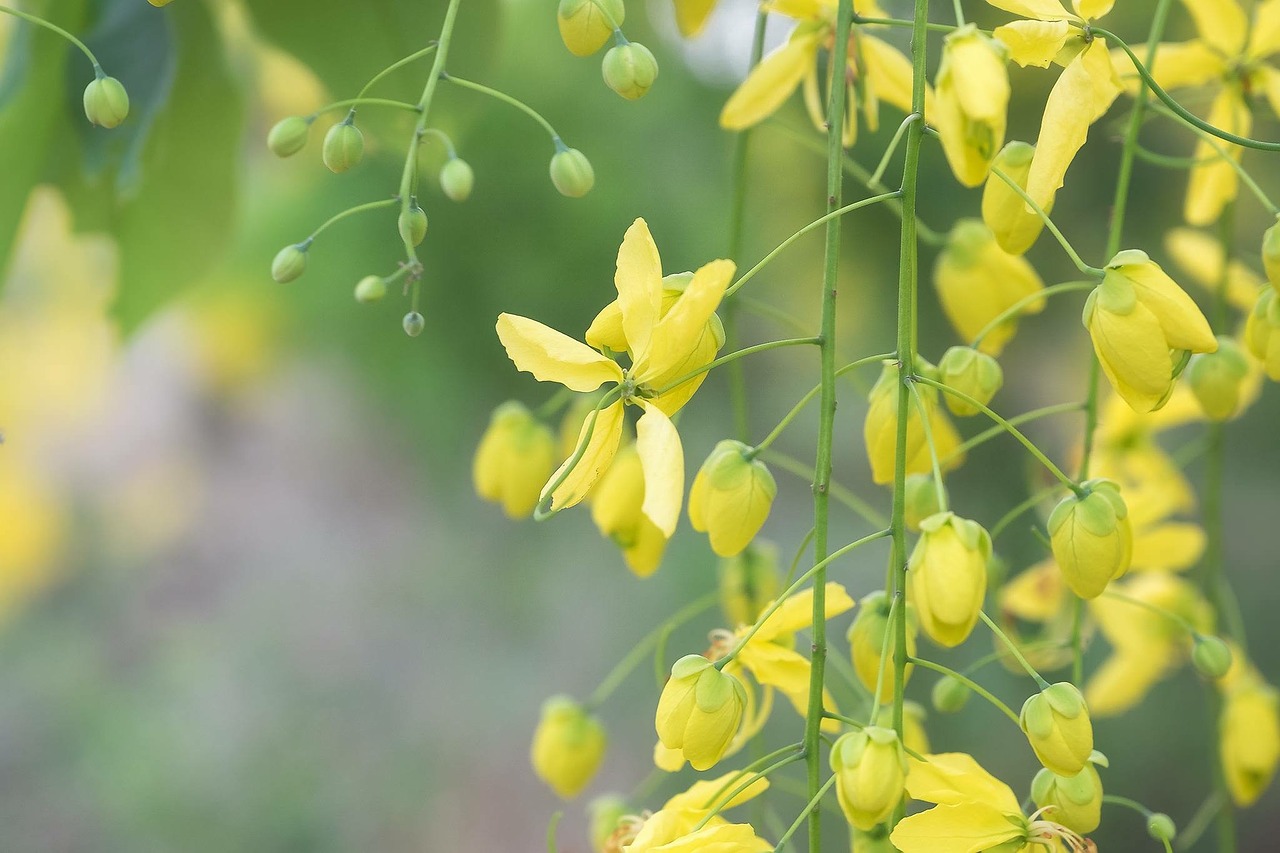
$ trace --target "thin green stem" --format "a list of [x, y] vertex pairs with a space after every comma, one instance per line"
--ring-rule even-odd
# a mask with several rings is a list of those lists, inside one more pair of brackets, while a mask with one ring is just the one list
[[834, 712], [828, 711], [824, 711], [823, 716], [828, 719], [832, 719], [843, 723], [857, 729], [862, 729], [866, 727], [866, 724], [851, 717]]
[[[976, 660], [965, 667], [963, 674], [970, 676], [988, 664], [1010, 656], [1007, 650], [997, 650]], [[1023, 648], [1028, 651], [1037, 651], [1055, 649], [1064, 647], [1064, 643], [1059, 640], [1043, 640], [1036, 642], [1024, 644]]]
[[724, 794], [745, 776], [756, 773], [759, 769], [767, 766], [779, 758], [792, 753], [799, 753], [803, 748], [803, 743], [796, 742], [785, 746], [754, 760], [735, 773], [708, 798], [702, 805], [702, 809], [710, 809], [714, 808], [718, 811], [723, 810], [731, 800], [745, 789], [736, 790], [732, 796], [725, 798]]
[[332, 102], [316, 110], [305, 118], [310, 121], [327, 112], [361, 106], [382, 106], [416, 112], [421, 111], [419, 105], [403, 101], [381, 98], [370, 98], [359, 97]]
[[1194, 625], [1183, 616], [1147, 601], [1129, 596], [1112, 588], [1109, 588], [1103, 592], [1103, 596], [1111, 599], [1129, 604], [1146, 610], [1162, 617], [1189, 633], [1193, 638], [1201, 634]]
[[436, 128], [424, 128], [420, 136], [423, 140], [428, 136], [433, 136], [439, 139], [446, 148], [447, 155], [450, 160], [457, 158], [456, 150], [450, 137], [443, 131]]
[[[768, 448], [773, 442], [795, 419], [809, 403], [819, 395], [822, 389], [822, 384], [815, 386], [801, 398], [766, 437], [756, 445], [751, 454], [753, 456]], [[858, 367], [892, 358], [893, 354], [878, 354], [863, 358], [843, 366], [834, 372], [837, 377]]]
[[888, 661], [891, 645], [887, 640], [888, 633], [895, 627], [897, 619], [905, 619], [906, 616], [901, 594], [895, 593], [891, 601], [890, 610], [885, 623], [885, 630], [886, 636], [881, 638], [881, 650], [874, 693], [870, 715], [873, 720], [878, 713], [882, 704], [884, 676], [888, 668]]
[[1009, 511], [996, 522], [990, 529], [990, 534], [993, 541], [1014, 521], [1028, 511], [1034, 508], [1058, 492], [1060, 486], [1052, 486], [1035, 493]]
[[763, 343], [747, 347], [721, 356], [709, 363], [682, 376], [651, 392], [653, 396], [660, 396], [710, 370], [753, 354], [786, 347], [806, 345], [821, 345], [821, 337], [807, 337], [805, 338], [783, 339]]
[[912, 382], [909, 386], [920, 419], [931, 461], [937, 502], [940, 511], [944, 512], [948, 510], [948, 500], [938, 455], [932, 432], [929, 414], [916, 384]]
[[1177, 837], [1177, 850], [1186, 851], [1192, 849], [1204, 834], [1229, 801], [1223, 791], [1216, 789], [1209, 794]]
[[[873, 25], [903, 28], [910, 28], [915, 26], [914, 20], [873, 17], [866, 17], [857, 15], [854, 22], [860, 25]], [[925, 31], [947, 33], [956, 30], [957, 26], [938, 23], [926, 23]]]
[[911, 113], [899, 125], [885, 150], [879, 163], [868, 179], [867, 184], [879, 184], [899, 145], [911, 124], [921, 119], [917, 113]]
[[1135, 146], [1135, 156], [1144, 162], [1160, 167], [1170, 169], [1189, 170], [1194, 168], [1212, 164], [1217, 161], [1217, 156], [1209, 156], [1202, 158], [1172, 156], [1153, 151], [1139, 144]]
[[1050, 685], [1041, 676], [1038, 672], [1025, 658], [1017, 646], [993, 620], [983, 611], [979, 611], [979, 616], [988, 627], [996, 636], [1010, 651], [1015, 658], [1024, 669], [1037, 683], [1041, 690], [1047, 689]]
[[966, 21], [963, 10], [962, 0], [953, 0], [954, 15], [955, 15], [957, 27], [961, 27], [965, 25]]
[[408, 55], [388, 66], [376, 74], [366, 83], [357, 96], [357, 100], [363, 99], [366, 93], [374, 86], [389, 75], [415, 61], [428, 55], [436, 49], [438, 44], [434, 42], [426, 47]]
[[[1059, 414], [1083, 411], [1084, 404], [1079, 402], [1071, 402], [1051, 405], [1035, 409], [1007, 419], [1008, 424], [1017, 426], [1044, 418]], [[996, 437], [1005, 435], [1007, 431], [1001, 426], [997, 425], [989, 428], [977, 434], [958, 445], [956, 449], [942, 459], [943, 464]]]
[[814, 531], [812, 526], [802, 539], [791, 561], [788, 572], [784, 579], [783, 584], [784, 588], [789, 586], [793, 583], [800, 561], [812, 542]]
[[0, 12], [8, 14], [49, 30], [57, 34], [68, 41], [80, 50], [89, 60], [97, 77], [104, 76], [101, 66], [96, 57], [84, 42], [66, 30], [38, 16], [5, 6], [0, 5]]
[[399, 204], [399, 198], [391, 198], [358, 205], [338, 213], [328, 219], [315, 229], [307, 239], [308, 244], [318, 237], [321, 233], [334, 224], [347, 218], [361, 213], [394, 206]]
[[1083, 684], [1083, 630], [1085, 606], [1084, 600], [1076, 595], [1073, 602], [1072, 625], [1070, 639], [1072, 654], [1072, 684]]
[[836, 777], [832, 775], [811, 798], [792, 824], [780, 838], [776, 847], [777, 848], [789, 842], [790, 840], [804, 823], [807, 818], [816, 813], [823, 798], [829, 791], [836, 781]]
[[540, 406], [535, 411], [537, 417], [545, 419], [550, 417], [562, 410], [575, 397], [575, 392], [570, 389], [562, 387], [558, 390]]
[[1041, 219], [1080, 272], [1084, 274], [1100, 277], [1104, 274], [1104, 270], [1089, 265], [1085, 262], [1052, 220], [1048, 213], [1036, 202], [1029, 195], [1016, 181], [997, 167], [993, 166], [991, 172], [1010, 187]]
[[559, 823], [563, 816], [563, 811], [556, 811], [551, 815], [546, 834], [546, 848], [549, 853], [557, 853], [558, 849], [557, 840], [557, 832]]
[[[830, 496], [847, 507], [858, 516], [873, 526], [887, 526], [890, 521], [850, 490], [832, 480], [829, 488]], [[759, 454], [765, 461], [799, 477], [806, 479], [812, 484], [814, 480], [814, 472], [813, 468], [788, 455], [770, 449]]]
[[[740, 793], [760, 779], [766, 778], [772, 773], [790, 764], [805, 758], [805, 753], [800, 751], [779, 760], [762, 770], [752, 774], [750, 778], [739, 784], [725, 800], [726, 803], [731, 801]], [[721, 806], [709, 812], [692, 828], [691, 832], [695, 832], [703, 827], [723, 809], [723, 804]]]
[[737, 293], [731, 302], [744, 310], [764, 319], [773, 320], [791, 329], [799, 334], [807, 334], [810, 330], [810, 326], [799, 318], [781, 309], [742, 293]]
[[1102, 802], [1121, 806], [1137, 812], [1145, 818], [1150, 818], [1152, 811], [1140, 803], [1132, 799], [1116, 795], [1104, 794], [1102, 797]]
[[560, 145], [560, 138], [554, 128], [542, 115], [519, 99], [501, 91], [485, 85], [448, 74], [442, 72], [442, 77], [445, 81], [486, 95], [516, 108], [535, 120], [549, 135], [555, 144]]
[[1073, 281], [1054, 285], [1020, 299], [998, 314], [983, 327], [974, 337], [970, 344], [974, 349], [978, 348], [987, 335], [1009, 320], [1018, 316], [1029, 306], [1047, 299], [1052, 296], [1064, 293], [1091, 290], [1097, 287], [1097, 281]]
[[916, 657], [910, 657], [909, 662], [915, 665], [930, 669], [955, 679], [983, 698], [998, 709], [1016, 725], [1020, 725], [1018, 715], [1007, 705], [971, 678], [944, 665]]

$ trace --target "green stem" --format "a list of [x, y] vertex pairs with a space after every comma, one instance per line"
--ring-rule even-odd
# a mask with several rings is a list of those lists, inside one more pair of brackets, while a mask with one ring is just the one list
[[994, 621], [983, 611], [979, 611], [979, 616], [988, 627], [1009, 650], [1022, 667], [1037, 683], [1041, 690], [1047, 689], [1049, 685], [1026, 659], [1016, 645]]
[[[861, 518], [876, 527], [887, 526], [889, 520], [851, 491], [832, 480], [829, 487], [830, 496], [847, 507]], [[815, 478], [813, 468], [785, 454], [771, 449], [761, 453], [765, 461], [799, 477], [807, 479], [813, 484]]]
[[909, 385], [920, 420], [930, 455], [934, 480], [936, 497], [940, 511], [944, 512], [948, 510], [948, 503], [947, 494], [943, 480], [941, 469], [928, 412], [917, 386], [914, 382]]
[[1198, 167], [1209, 165], [1217, 161], [1217, 157], [1211, 155], [1201, 159], [1190, 157], [1183, 157], [1167, 155], [1150, 150], [1139, 144], [1135, 148], [1135, 154], [1137, 158], [1147, 163], [1160, 167], [1170, 169], [1188, 170]]
[[825, 224], [831, 230], [833, 222], [843, 215], [883, 201], [897, 197], [899, 193], [895, 191], [867, 198], [844, 206], [829, 210], [826, 214], [809, 223], [787, 238], [725, 290], [725, 298], [731, 296], [760, 271], [779, 254], [799, 238]]
[[101, 66], [96, 57], [84, 42], [66, 30], [40, 17], [5, 6], [0, 5], [0, 12], [8, 14], [49, 30], [57, 34], [68, 41], [80, 50], [90, 61], [96, 76], [100, 78], [104, 76]]
[[[882, 690], [885, 673], [888, 668], [888, 660], [891, 644], [882, 636], [881, 641], [881, 650], [877, 673], [876, 683], [870, 712], [870, 716], [873, 722], [881, 707], [883, 694]], [[906, 618], [905, 609], [902, 605], [902, 596], [895, 593], [891, 602], [890, 610], [885, 622], [886, 628], [886, 634], [896, 626], [896, 620]]]
[[682, 376], [660, 388], [652, 391], [652, 396], [660, 396], [712, 369], [756, 353], [787, 347], [803, 345], [821, 345], [821, 337], [806, 337], [804, 338], [784, 339], [772, 341], [751, 346], [721, 356], [709, 363]]
[[1185, 827], [1177, 836], [1177, 850], [1184, 851], [1192, 849], [1220, 813], [1229, 801], [1221, 790], [1214, 789], [1208, 796], [1194, 814]]
[[811, 815], [818, 813], [817, 809], [823, 798], [829, 791], [836, 781], [836, 777], [832, 775], [811, 798], [792, 824], [780, 838], [776, 847], [780, 847], [788, 842]]
[[558, 849], [557, 840], [557, 831], [559, 823], [563, 815], [563, 811], [556, 811], [551, 815], [546, 834], [546, 848], [549, 853], [557, 853]]
[[889, 144], [886, 148], [879, 163], [868, 179], [867, 184], [879, 184], [893, 156], [911, 124], [921, 119], [918, 114], [912, 113], [901, 122]]
[[824, 711], [823, 716], [828, 719], [832, 719], [850, 726], [856, 729], [862, 729], [868, 725], [851, 717], [834, 712], [828, 711]]
[[[822, 384], [815, 386], [800, 399], [788, 413], [762, 441], [757, 444], [750, 455], [753, 456], [768, 448], [779, 435], [786, 429], [811, 401], [819, 395], [822, 389]], [[863, 358], [843, 366], [834, 372], [837, 377], [858, 367], [892, 358], [894, 354], [878, 354]]]
[[1103, 596], [1111, 599], [1129, 604], [1146, 610], [1162, 617], [1186, 631], [1193, 637], [1200, 636], [1200, 632], [1190, 621], [1176, 613], [1146, 601], [1129, 596], [1112, 588], [1109, 588], [1103, 592]]
[[1029, 196], [1025, 190], [1012, 178], [997, 167], [993, 166], [991, 172], [1010, 187], [1041, 219], [1047, 228], [1055, 238], [1080, 272], [1084, 274], [1100, 277], [1104, 274], [1104, 270], [1086, 264], [1078, 253], [1066, 238], [1045, 210]]
[[[726, 803], [730, 801], [740, 793], [760, 779], [766, 778], [775, 771], [790, 764], [805, 758], [805, 753], [800, 750], [777, 761], [764, 769], [753, 774], [744, 782], [740, 783], [726, 799]], [[692, 828], [691, 832], [695, 832], [702, 828], [723, 809], [723, 805], [705, 814], [700, 821]]]
[[[854, 20], [859, 25], [873, 25], [903, 28], [911, 28], [916, 26], [915, 21], [906, 19], [880, 18], [876, 17], [866, 17], [859, 15]], [[925, 23], [925, 31], [949, 33], [957, 29], [956, 25], [951, 25], [936, 23]], [[989, 31], [981, 31], [990, 35]]]
[[1083, 630], [1085, 605], [1083, 599], [1078, 596], [1074, 596], [1070, 642], [1072, 653], [1072, 683], [1077, 685], [1083, 683]]
[[1008, 706], [971, 678], [946, 666], [924, 659], [913, 657], [908, 660], [915, 665], [930, 669], [955, 679], [983, 698], [998, 709], [1016, 725], [1020, 724], [1018, 715]]
[[399, 203], [399, 198], [391, 198], [358, 205], [338, 213], [331, 217], [315, 229], [307, 239], [308, 244], [316, 238], [324, 231], [332, 225], [344, 219], [357, 214], [373, 210], [394, 206]]
[[452, 141], [448, 134], [437, 128], [424, 128], [421, 137], [434, 136], [439, 139], [445, 147], [448, 159], [452, 160], [457, 158], [457, 153]]
[[749, 774], [754, 774], [761, 768], [788, 754], [801, 752], [804, 744], [796, 742], [780, 748], [751, 762], [738, 771], [704, 802], [702, 809], [714, 809], [718, 812], [724, 809], [731, 800], [746, 788], [735, 790], [732, 796], [727, 797], [723, 796], [732, 786], [741, 781], [743, 777]]
[[961, 27], [965, 25], [966, 21], [962, 6], [962, 0], [953, 0], [953, 6], [957, 27]]
[[1020, 299], [998, 314], [977, 333], [969, 345], [973, 348], [978, 348], [985, 337], [1005, 322], [1020, 315], [1025, 308], [1050, 297], [1061, 293], [1076, 292], [1097, 288], [1097, 281], [1074, 281], [1054, 285], [1024, 297]]
[[[1007, 423], [1016, 426], [1058, 414], [1082, 411], [1084, 407], [1084, 403], [1075, 402], [1050, 405], [1033, 410], [1008, 418]], [[942, 459], [944, 463], [996, 437], [1007, 434], [1002, 426], [997, 425], [989, 428], [977, 434], [958, 445], [954, 451]]]
[[1102, 802], [1121, 806], [1137, 812], [1145, 818], [1150, 818], [1152, 811], [1140, 803], [1132, 799], [1116, 795], [1104, 794], [1102, 797]]
[[357, 96], [357, 100], [362, 99], [371, 88], [383, 79], [401, 68], [429, 54], [437, 48], [438, 43], [431, 43], [426, 47], [398, 60], [377, 73], [366, 83]]
[[1059, 490], [1060, 486], [1051, 486], [1032, 495], [1002, 516], [990, 530], [990, 534], [993, 541], [1016, 519], [1052, 496]]
[[810, 528], [802, 539], [791, 561], [787, 574], [784, 579], [783, 586], [788, 587], [793, 583], [800, 561], [811, 544], [814, 533], [813, 528]]
[[420, 108], [417, 104], [384, 98], [370, 98], [359, 97], [332, 102], [316, 110], [305, 118], [310, 122], [323, 113], [341, 109], [352, 108], [359, 106], [383, 106], [415, 112], [419, 112]]
[[493, 88], [478, 83], [441, 72], [442, 79], [446, 81], [483, 94], [512, 106], [523, 112], [541, 125], [558, 147], [562, 145], [559, 136], [553, 127], [542, 115], [519, 99]]

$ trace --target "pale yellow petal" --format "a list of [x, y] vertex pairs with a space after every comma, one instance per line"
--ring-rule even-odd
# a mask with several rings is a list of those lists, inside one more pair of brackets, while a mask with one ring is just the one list
[[1151, 412], [1164, 397], [1172, 381], [1172, 366], [1169, 349], [1159, 323], [1151, 312], [1140, 303], [1135, 305], [1131, 314], [1123, 316], [1098, 308], [1089, 327], [1089, 332], [1104, 372], [1115, 390], [1136, 412]]
[[[753, 637], [753, 642], [771, 641], [781, 635], [807, 629], [812, 626], [814, 589], [810, 588], [788, 597], [769, 617]], [[828, 582], [825, 586], [824, 608], [825, 618], [829, 620], [853, 608], [854, 602], [843, 586], [835, 582]]]
[[[1166, 90], [1205, 85], [1223, 79], [1228, 71], [1225, 59], [1204, 41], [1198, 39], [1190, 41], [1158, 44], [1155, 60], [1149, 70], [1158, 84]], [[1117, 47], [1112, 53], [1113, 63], [1127, 88], [1133, 93], [1141, 84], [1141, 79], [1129, 56]]]
[[642, 511], [666, 537], [672, 536], [677, 525], [683, 498], [684, 470], [683, 452], [679, 435], [671, 421], [659, 408], [641, 400], [644, 412], [637, 424], [637, 448], [644, 471], [645, 493]]
[[720, 115], [720, 125], [727, 130], [742, 130], [757, 123], [777, 110], [790, 96], [815, 61], [818, 43], [817, 33], [793, 38], [770, 54], [755, 67], [726, 103]]
[[510, 358], [519, 370], [530, 372], [537, 380], [557, 382], [575, 391], [582, 392], [594, 391], [603, 384], [622, 381], [623, 375], [617, 364], [584, 344], [529, 318], [504, 313], [499, 316], [496, 326], [498, 335]]
[[1110, 12], [1114, 5], [1115, 0], [1072, 0], [1072, 5], [1079, 16], [1087, 20], [1095, 20], [1104, 16]]
[[1280, 0], [1262, 0], [1255, 6], [1247, 53], [1248, 58], [1256, 60], [1265, 58], [1280, 51]]
[[941, 805], [924, 812], [903, 818], [889, 836], [894, 847], [902, 853], [974, 853], [978, 851], [997, 849], [1005, 843], [1025, 834], [1025, 830], [1009, 820], [1003, 812], [981, 803], [966, 803], [958, 805]]
[[695, 36], [701, 32], [716, 4], [717, 0], [673, 0], [674, 9], [678, 27], [682, 35], [687, 38]]
[[699, 268], [686, 288], [672, 307], [655, 326], [647, 349], [635, 347], [638, 381], [660, 387], [681, 377], [671, 375], [671, 370], [687, 361], [690, 354], [697, 349], [735, 271], [735, 264], [726, 260], [715, 260]]
[[[579, 446], [586, 446], [575, 465], [572, 456], [561, 465], [543, 490], [540, 499], [545, 500], [550, 494], [551, 500], [550, 509], [556, 511], [568, 508], [580, 502], [612, 463], [622, 437], [624, 416], [624, 404], [619, 401], [596, 413], [595, 417], [588, 416], [582, 427], [579, 438]], [[548, 491], [563, 475], [565, 479], [552, 491]]]
[[660, 255], [645, 220], [638, 217], [628, 229], [618, 253], [615, 280], [625, 336], [631, 353], [643, 353], [648, 346], [654, 329], [660, 317], [663, 290]]
[[912, 757], [908, 759], [910, 767], [906, 785], [908, 794], [914, 799], [946, 805], [970, 802], [981, 803], [1005, 813], [1020, 813], [1018, 800], [1010, 788], [983, 768], [972, 756], [965, 753], [944, 753], [924, 756], [924, 761]]
[[1092, 717], [1116, 716], [1134, 707], [1165, 674], [1168, 670], [1168, 660], [1162, 655], [1126, 653], [1115, 654], [1100, 665], [1085, 684], [1084, 695]]
[[[910, 59], [896, 48], [877, 38], [867, 35], [860, 35], [859, 40], [868, 86], [877, 100], [886, 102], [905, 113], [912, 112], [912, 69]], [[926, 86], [926, 103], [932, 100], [930, 89]]]
[[1280, 116], [1280, 71], [1269, 65], [1261, 65], [1256, 69], [1254, 80], [1260, 79], [1260, 86], [1273, 113]]
[[1032, 66], [1048, 68], [1065, 44], [1072, 32], [1070, 25], [1064, 20], [1054, 21], [1025, 20], [1012, 22], [996, 28], [993, 32], [994, 37], [1008, 47], [1010, 59], [1023, 67]]
[[997, 8], [1028, 18], [1048, 21], [1057, 20], [1068, 20], [1075, 17], [1057, 0], [987, 0], [988, 4]]
[[1168, 522], [1135, 531], [1131, 564], [1131, 571], [1179, 571], [1189, 568], [1198, 562], [1206, 545], [1206, 536], [1204, 530], [1196, 524], [1185, 522]]
[[1211, 46], [1227, 56], [1235, 57], [1245, 48], [1248, 23], [1244, 10], [1236, 0], [1183, 0], [1183, 5], [1194, 20], [1201, 37]]
[[[1192, 225], [1207, 225], [1216, 222], [1226, 205], [1235, 198], [1238, 190], [1238, 175], [1230, 163], [1222, 159], [1219, 148], [1238, 161], [1243, 150], [1237, 146], [1218, 140], [1214, 146], [1204, 139], [1197, 143], [1193, 156], [1197, 160], [1212, 160], [1207, 164], [1194, 167], [1190, 174], [1184, 212], [1186, 220]], [[1213, 126], [1246, 137], [1251, 131], [1251, 115], [1238, 88], [1228, 85], [1215, 99], [1207, 121]]]

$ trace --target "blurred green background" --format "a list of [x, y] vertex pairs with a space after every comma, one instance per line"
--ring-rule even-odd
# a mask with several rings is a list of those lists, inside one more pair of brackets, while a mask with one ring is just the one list
[[[319, 161], [320, 120], [304, 153], [280, 162], [262, 144], [273, 121], [355, 93], [373, 73], [436, 35], [442, 1], [180, 0], [160, 11], [139, 0], [50, 0], [23, 4], [84, 35], [133, 95], [133, 118], [115, 133], [88, 128], [77, 105], [89, 65], [60, 41], [1, 20], [0, 169], [0, 585], [0, 850], [538, 850], [549, 814], [562, 807], [529, 770], [528, 745], [542, 699], [560, 691], [584, 697], [637, 640], [682, 603], [715, 587], [715, 557], [684, 524], [656, 577], [637, 581], [581, 510], [547, 524], [511, 523], [472, 495], [469, 458], [492, 408], [509, 397], [539, 405], [550, 393], [510, 366], [492, 330], [499, 311], [529, 315], [576, 336], [608, 300], [621, 233], [637, 215], [648, 219], [669, 272], [692, 268], [727, 251], [731, 140], [714, 119], [745, 66], [754, 5], [723, 0], [706, 35], [686, 45], [677, 37], [668, 0], [628, 3], [627, 33], [657, 54], [662, 76], [644, 100], [625, 104], [601, 84], [597, 58], [576, 59], [561, 46], [550, 0], [465, 0], [450, 70], [526, 99], [594, 162], [598, 185], [581, 201], [559, 197], [546, 177], [551, 145], [528, 117], [471, 93], [443, 86], [436, 118], [477, 172], [475, 193], [459, 206], [428, 187], [422, 337], [400, 333], [403, 299], [359, 307], [350, 296], [358, 277], [392, 272], [399, 247], [392, 215], [377, 212], [338, 224], [314, 244], [306, 276], [287, 286], [270, 282], [270, 258], [338, 210], [394, 193], [410, 121], [362, 109], [368, 156], [358, 169], [335, 177]], [[1246, 418], [1229, 426], [1227, 568], [1241, 598], [1256, 664], [1273, 682], [1280, 672], [1273, 525], [1280, 509], [1280, 395], [1270, 386]], [[1124, 718], [1097, 722], [1097, 745], [1112, 758], [1104, 785], [1184, 821], [1205, 797], [1214, 738], [1200, 681], [1184, 668]], [[769, 124], [752, 137], [744, 265], [823, 212], [824, 160]], [[897, 221], [880, 208], [847, 220], [840, 289], [842, 346], [850, 358], [892, 348]], [[1003, 359], [1008, 384], [995, 403], [1006, 414], [1083, 396], [1089, 355], [1073, 296], [1028, 320]], [[1124, 101], [1094, 128], [1053, 214], [1088, 260], [1101, 260]], [[611, 750], [592, 792], [629, 791], [650, 774], [656, 685], [646, 663], [604, 708]], [[929, 718], [934, 749], [970, 751], [1023, 795], [1037, 764], [1018, 731], [975, 701], [961, 716]], [[1008, 439], [984, 445], [949, 482], [955, 507], [989, 525], [1022, 499], [1038, 474]], [[810, 353], [785, 350], [747, 363], [753, 433], [765, 434], [817, 372]], [[1179, 221], [1183, 176], [1140, 165], [1125, 240], [1165, 262], [1161, 237]], [[750, 293], [816, 324], [821, 238], [803, 240], [751, 284]], [[889, 492], [871, 487], [861, 440], [862, 397], [851, 382], [841, 396], [836, 478], [884, 508]], [[934, 144], [924, 149], [922, 217], [937, 229], [978, 212], [978, 193], [959, 190]], [[728, 427], [726, 379], [714, 375], [681, 422], [690, 473]], [[811, 524], [807, 482], [778, 471], [780, 494], [764, 534], [789, 555]], [[1009, 138], [1033, 139], [1052, 73], [1016, 70]], [[1273, 849], [1280, 796], [1273, 790], [1240, 818], [1243, 851]], [[1136, 814], [1114, 811], [1096, 837], [1104, 851], [1154, 849]], [[880, 584], [885, 554], [869, 548], [833, 573], [857, 598]], [[923, 354], [935, 361], [955, 340], [926, 283], [921, 296]], [[1068, 418], [1039, 422], [1029, 431], [1056, 459], [1068, 458], [1078, 437]], [[1019, 524], [998, 549], [1015, 571], [1043, 558], [1044, 548]], [[1075, 277], [1070, 263], [1047, 237], [1028, 254], [1048, 284]], [[886, 107], [879, 133], [863, 132], [852, 156], [872, 167], [900, 118]], [[1243, 199], [1236, 231], [1241, 252], [1253, 264], [1264, 215]], [[1146, 4], [1122, 4], [1106, 23], [1136, 42], [1145, 36]], [[673, 634], [667, 658], [702, 650], [714, 613]], [[415, 101], [427, 68], [418, 64], [388, 80], [376, 94]], [[994, 693], [1019, 704], [1030, 683], [993, 667], [986, 670]], [[803, 460], [812, 454], [813, 422], [803, 418], [778, 445]], [[560, 849], [585, 851], [582, 809], [569, 805]], [[1163, 126], [1148, 135], [1153, 148], [1185, 155], [1192, 138]], [[744, 316], [745, 341], [792, 335], [789, 329]], [[768, 736], [779, 744], [795, 732], [799, 718], [780, 704]], [[1249, 154], [1245, 161], [1266, 188], [1279, 184], [1273, 159]], [[770, 800], [785, 826], [804, 800], [780, 790]], [[838, 511], [836, 542], [867, 533], [865, 524]], [[636, 805], [653, 808], [690, 781], [681, 775]], [[990, 650], [983, 636], [940, 660], [965, 661]], [[817, 138], [794, 101], [779, 120]], [[969, 13], [985, 26], [1008, 18], [972, 1]], [[1277, 138], [1280, 127], [1259, 109], [1257, 137]], [[1172, 448], [1196, 437], [1191, 426], [1168, 437]], [[931, 679], [920, 674], [911, 692], [924, 702]], [[788, 31], [781, 18], [768, 29], [771, 46]]]

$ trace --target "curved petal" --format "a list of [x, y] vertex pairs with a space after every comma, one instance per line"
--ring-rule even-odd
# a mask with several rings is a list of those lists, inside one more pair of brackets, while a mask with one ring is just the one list
[[720, 116], [720, 125], [727, 130], [742, 130], [754, 125], [777, 110], [790, 96], [815, 60], [818, 42], [817, 34], [794, 38], [773, 52], [757, 65], [725, 104]]
[[[551, 497], [550, 509], [557, 511], [573, 506], [583, 499], [611, 464], [617, 451], [623, 433], [624, 405], [620, 400], [586, 419], [579, 434], [579, 445], [586, 445], [576, 464], [571, 465], [573, 456], [566, 460], [554, 474], [540, 495], [540, 500]], [[550, 492], [549, 488], [567, 471], [564, 480]]]
[[1012, 22], [996, 28], [993, 32], [994, 37], [1008, 47], [1010, 59], [1023, 67], [1031, 65], [1042, 68], [1048, 68], [1065, 44], [1071, 33], [1071, 26], [1064, 20], [1053, 21], [1025, 20]]
[[1246, 54], [1249, 59], [1260, 60], [1280, 51], [1280, 0], [1263, 0], [1254, 7], [1254, 18]]
[[1071, 13], [1057, 0], [987, 0], [988, 4], [997, 8], [1028, 18], [1046, 21], [1074, 19], [1076, 16]]
[[678, 433], [671, 421], [661, 410], [646, 401], [639, 401], [644, 412], [637, 424], [637, 450], [640, 456], [644, 474], [645, 492], [642, 511], [667, 538], [673, 535], [678, 522], [683, 496], [684, 468], [683, 451]]
[[1104, 372], [1117, 392], [1136, 412], [1148, 412], [1155, 409], [1168, 391], [1172, 380], [1172, 365], [1168, 346], [1156, 317], [1139, 302], [1128, 315], [1119, 315], [1098, 307], [1088, 329]]
[[945, 753], [925, 756], [925, 761], [910, 757], [906, 787], [909, 795], [914, 799], [946, 805], [968, 802], [982, 803], [1005, 813], [1020, 813], [1018, 800], [1010, 788], [983, 768], [972, 756], [964, 753]]
[[582, 392], [594, 391], [605, 383], [622, 381], [623, 373], [616, 363], [582, 343], [530, 318], [503, 313], [499, 316], [496, 326], [498, 335], [510, 358], [519, 370], [529, 372], [538, 380], [557, 382], [575, 391]]
[[[877, 100], [886, 102], [907, 114], [912, 113], [912, 69], [910, 60], [901, 51], [885, 42], [869, 35], [860, 35], [859, 39], [868, 85]], [[926, 83], [926, 114], [929, 114], [928, 102], [932, 101], [932, 90]]]
[[[814, 592], [811, 588], [795, 594], [786, 599], [761, 627], [753, 637], [753, 642], [772, 641], [780, 636], [809, 628], [813, 623], [813, 602]], [[835, 582], [828, 582], [825, 586], [824, 609], [825, 617], [829, 620], [853, 608], [854, 602], [843, 586]]]
[[619, 295], [617, 300], [622, 316], [622, 324], [628, 347], [633, 354], [643, 353], [648, 347], [653, 330], [661, 314], [663, 288], [660, 257], [655, 243], [644, 219], [638, 217], [628, 229], [618, 253], [615, 277], [615, 285]]
[[1244, 10], [1236, 0], [1184, 0], [1183, 5], [1194, 20], [1198, 31], [1207, 43], [1225, 55], [1231, 57], [1237, 56], [1245, 48], [1248, 23]]
[[[1166, 90], [1205, 85], [1224, 78], [1228, 72], [1225, 59], [1205, 42], [1197, 39], [1192, 41], [1163, 43], [1158, 46], [1155, 59], [1150, 68], [1150, 72], [1158, 84]], [[1130, 92], [1136, 92], [1141, 80], [1129, 56], [1117, 48], [1112, 54], [1114, 63]]]
[[715, 313], [736, 269], [732, 262], [725, 260], [715, 260], [699, 268], [686, 288], [672, 307], [655, 326], [647, 349], [635, 348], [636, 360], [635, 372], [639, 381], [660, 386], [680, 376], [668, 375], [672, 369], [687, 361], [690, 354], [696, 349], [706, 333], [707, 324]]
[[674, 9], [678, 27], [682, 35], [687, 38], [695, 36], [701, 32], [716, 4], [717, 0], [673, 0]]
[[1095, 20], [1104, 16], [1110, 12], [1114, 5], [1115, 0], [1072, 0], [1072, 5], [1078, 15], [1087, 20]]
[[1187, 522], [1169, 522], [1138, 531], [1134, 535], [1131, 570], [1180, 571], [1190, 567], [1198, 562], [1206, 547], [1206, 533], [1198, 525]]

